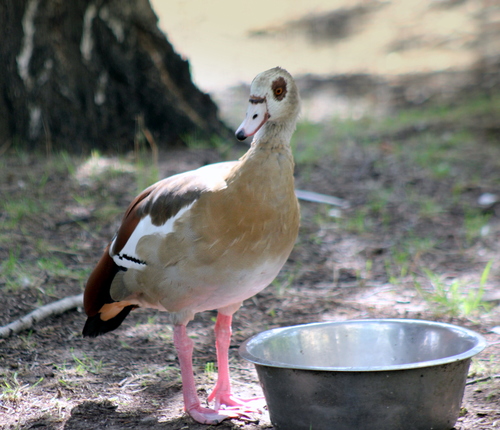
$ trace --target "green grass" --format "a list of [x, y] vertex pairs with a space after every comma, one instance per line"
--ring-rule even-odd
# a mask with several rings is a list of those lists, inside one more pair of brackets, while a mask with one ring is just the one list
[[98, 361], [91, 357], [83, 353], [82, 357], [78, 357], [73, 353], [72, 357], [75, 363], [75, 369], [78, 374], [83, 375], [87, 373], [97, 374], [101, 373], [103, 368], [103, 364], [102, 359]]
[[223, 160], [229, 160], [234, 158], [233, 155], [234, 146], [231, 140], [225, 139], [221, 137], [217, 136], [212, 136], [209, 140], [204, 136], [200, 136], [191, 134], [184, 137], [183, 136], [183, 140], [186, 144], [188, 148], [196, 150], [197, 149], [210, 149], [215, 148]]
[[31, 351], [35, 350], [38, 346], [34, 336], [33, 335], [33, 331], [29, 330], [26, 334], [22, 334], [18, 335], [18, 338], [22, 341], [24, 349], [27, 351]]
[[42, 377], [33, 384], [23, 384], [19, 381], [17, 372], [15, 372], [9, 377], [5, 377], [0, 380], [0, 400], [6, 401], [14, 403], [20, 400], [30, 390], [34, 388], [41, 383], [45, 379]]
[[22, 222], [27, 222], [31, 219], [38, 216], [42, 213], [46, 211], [48, 207], [46, 202], [31, 197], [27, 196], [26, 197], [17, 199], [7, 199], [0, 203], [0, 210], [4, 215], [6, 219], [4, 222], [4, 229], [17, 229]]
[[490, 97], [480, 95], [472, 98], [462, 103], [453, 103], [449, 104], [445, 103], [433, 105], [425, 105], [421, 107], [406, 109], [400, 109], [397, 113], [379, 121], [375, 124], [371, 124], [380, 132], [393, 132], [401, 129], [415, 126], [424, 129], [426, 125], [444, 122], [461, 124], [465, 120], [472, 120], [476, 117], [494, 117], [500, 115], [500, 95], [494, 95]]
[[155, 161], [151, 159], [151, 154], [146, 151], [141, 151], [138, 155], [135, 164], [136, 174], [136, 194], [138, 194], [151, 185], [157, 182], [160, 178], [158, 165]]
[[443, 206], [442, 202], [437, 201], [436, 198], [424, 195], [417, 198], [418, 212], [421, 218], [433, 219], [445, 213], [445, 209]]
[[333, 156], [336, 149], [335, 143], [330, 139], [322, 145], [321, 142], [324, 137], [324, 126], [301, 121], [298, 125], [292, 139], [291, 144], [296, 164], [303, 167], [306, 166], [310, 167], [319, 161], [324, 156]]
[[82, 282], [88, 277], [89, 271], [87, 268], [74, 267], [70, 268], [60, 259], [50, 253], [36, 260], [22, 258], [19, 247], [9, 251], [8, 258], [0, 264], [0, 283], [4, 283], [4, 288], [8, 291], [16, 291], [25, 288], [32, 287], [49, 296], [56, 296], [56, 290], [54, 285], [48, 285], [43, 290], [40, 286], [47, 274], [51, 277], [78, 280]]
[[360, 208], [348, 214], [344, 217], [339, 220], [341, 226], [344, 230], [354, 234], [361, 235], [366, 232], [369, 228], [370, 220], [367, 215], [367, 211], [366, 208]]
[[471, 245], [475, 241], [482, 236], [483, 229], [487, 226], [492, 214], [487, 213], [485, 214], [478, 210], [468, 209], [465, 214], [464, 219], [464, 232], [465, 236], [466, 244]]
[[476, 357], [472, 358], [468, 377], [480, 377], [488, 375], [496, 375], [500, 374], [500, 363], [496, 355], [492, 354], [487, 359], [483, 358], [479, 359]]
[[206, 376], [210, 379], [214, 379], [216, 375], [216, 366], [214, 362], [206, 362], [204, 372]]
[[88, 277], [89, 273], [88, 269], [76, 267], [74, 269], [73, 267], [69, 268], [62, 260], [55, 256], [51, 255], [49, 256], [40, 258], [36, 263], [36, 267], [43, 272], [49, 273], [52, 277], [56, 277], [69, 279], [73, 279], [82, 281]]
[[6, 290], [14, 291], [31, 286], [33, 284], [34, 276], [32, 272], [20, 258], [20, 248], [9, 250], [8, 258], [2, 262], [0, 273], [0, 282], [4, 283]]
[[64, 151], [61, 151], [50, 159], [47, 164], [47, 171], [51, 175], [55, 174], [54, 173], [70, 177], [74, 177], [76, 173], [77, 169], [77, 163], [79, 162], [79, 158]]
[[415, 286], [417, 290], [438, 312], [453, 316], [461, 316], [468, 317], [480, 311], [487, 311], [491, 307], [488, 303], [481, 301], [484, 294], [484, 287], [489, 275], [493, 261], [489, 261], [485, 267], [480, 277], [478, 286], [474, 287], [458, 278], [448, 282], [441, 276], [434, 273], [429, 270], [424, 270], [426, 276], [431, 286], [430, 291], [423, 289], [419, 282], [415, 281]]
[[276, 294], [278, 297], [282, 297], [286, 295], [287, 290], [291, 287], [298, 276], [299, 275], [301, 266], [298, 261], [289, 271], [283, 271], [279, 273], [277, 277], [273, 280], [271, 284], [275, 289]]

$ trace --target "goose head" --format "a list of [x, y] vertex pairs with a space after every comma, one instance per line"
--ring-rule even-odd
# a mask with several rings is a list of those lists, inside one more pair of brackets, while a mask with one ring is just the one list
[[291, 75], [284, 69], [277, 67], [261, 73], [254, 78], [251, 85], [249, 103], [245, 119], [236, 131], [236, 136], [238, 140], [242, 141], [260, 131], [259, 134], [263, 134], [270, 128], [278, 129], [291, 136], [295, 128], [295, 124], [300, 110], [300, 99], [297, 87]]

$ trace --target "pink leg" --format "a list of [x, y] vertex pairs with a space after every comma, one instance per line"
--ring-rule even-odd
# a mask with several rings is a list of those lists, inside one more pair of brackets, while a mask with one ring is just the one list
[[219, 409], [221, 405], [233, 407], [241, 412], [256, 412], [244, 405], [257, 400], [262, 400], [262, 397], [251, 399], [239, 399], [232, 394], [229, 372], [228, 354], [232, 330], [231, 329], [232, 316], [224, 315], [219, 312], [215, 326], [216, 344], [218, 368], [218, 379], [216, 385], [208, 398], [209, 402], [215, 399], [215, 409]]
[[193, 343], [187, 334], [185, 325], [176, 325], [174, 328], [174, 344], [176, 348], [180, 364], [183, 389], [183, 394], [185, 409], [190, 416], [199, 423], [206, 424], [217, 424], [223, 420], [229, 418], [237, 417], [239, 414], [223, 411], [219, 412], [215, 410], [201, 407], [201, 405], [197, 394], [192, 365], [192, 359]]

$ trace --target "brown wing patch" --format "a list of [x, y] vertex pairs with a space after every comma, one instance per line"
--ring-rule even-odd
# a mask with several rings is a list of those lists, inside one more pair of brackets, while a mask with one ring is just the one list
[[207, 178], [207, 171], [203, 174], [198, 170], [188, 172], [167, 178], [155, 184], [143, 192], [131, 205], [125, 217], [130, 216], [134, 216], [138, 218], [134, 228], [142, 217], [149, 215], [154, 225], [159, 226], [167, 222], [167, 220], [173, 217], [183, 208], [197, 200], [204, 192], [211, 191], [225, 185], [225, 180], [229, 172], [240, 162], [225, 162], [207, 166], [213, 169], [208, 171], [210, 174], [210, 179]]
[[138, 207], [137, 216], [141, 218], [146, 215], [150, 215], [153, 224], [159, 226], [167, 222], [171, 218], [175, 216], [181, 209], [198, 199], [203, 190], [196, 186], [190, 189], [184, 186], [178, 186], [171, 190], [168, 183], [163, 186], [159, 187], [155, 191], [151, 197]]
[[203, 190], [195, 184], [190, 187], [189, 181], [187, 184], [182, 181], [175, 180], [175, 176], [163, 180], [151, 186], [138, 195], [129, 206], [124, 216], [121, 224], [118, 230], [112, 253], [116, 255], [121, 251], [137, 226], [140, 220], [146, 215], [150, 215], [154, 225], [159, 226], [167, 222], [167, 220], [174, 216], [184, 207], [198, 199]]

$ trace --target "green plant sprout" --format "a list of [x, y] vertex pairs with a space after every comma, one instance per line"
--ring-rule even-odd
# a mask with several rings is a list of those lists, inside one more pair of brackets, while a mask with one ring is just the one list
[[430, 282], [433, 289], [432, 292], [425, 291], [419, 283], [415, 280], [415, 286], [418, 292], [430, 303], [437, 306], [439, 310], [452, 316], [463, 316], [467, 317], [480, 310], [489, 311], [489, 304], [482, 300], [484, 293], [484, 287], [489, 275], [492, 264], [491, 260], [486, 265], [481, 275], [478, 288], [472, 288], [465, 282], [459, 279], [455, 279], [448, 285], [441, 276], [435, 274], [428, 269], [424, 269], [426, 276]]

